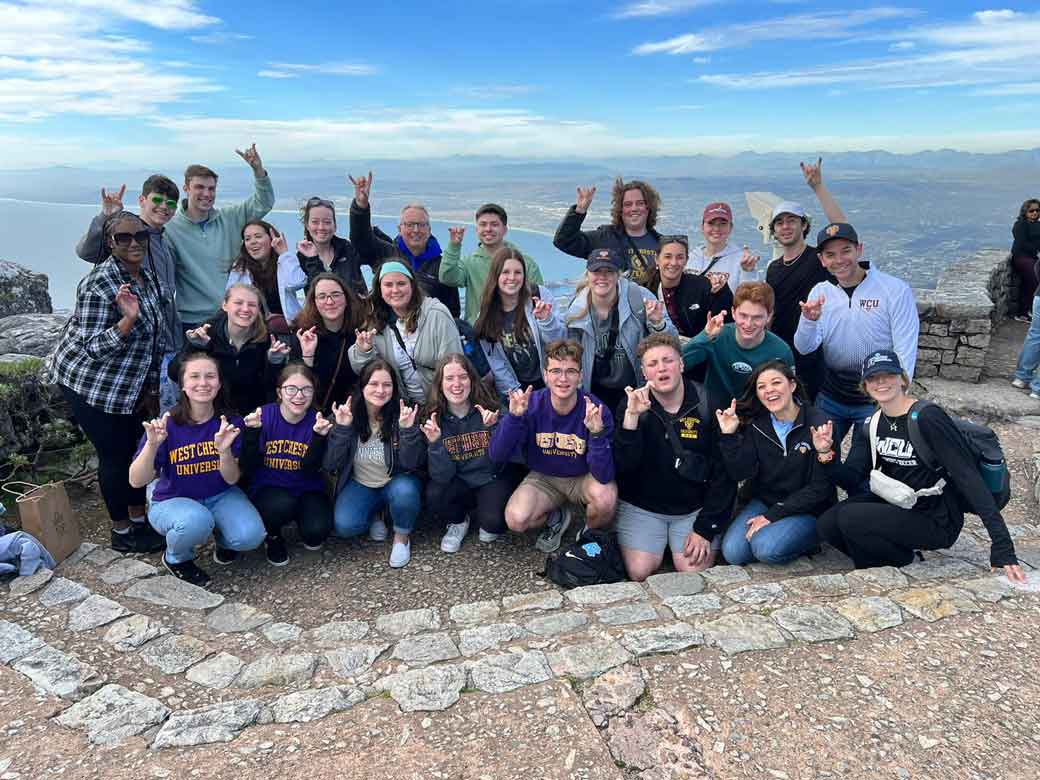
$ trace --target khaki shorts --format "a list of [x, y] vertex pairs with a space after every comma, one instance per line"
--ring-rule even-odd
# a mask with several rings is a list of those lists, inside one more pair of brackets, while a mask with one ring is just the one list
[[584, 490], [585, 480], [593, 478], [588, 475], [577, 477], [559, 477], [546, 475], [531, 471], [523, 479], [520, 486], [531, 486], [551, 499], [554, 508], [558, 508], [568, 503], [586, 505]]

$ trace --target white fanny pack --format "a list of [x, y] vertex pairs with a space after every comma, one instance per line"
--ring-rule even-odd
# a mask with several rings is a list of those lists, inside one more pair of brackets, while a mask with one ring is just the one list
[[941, 495], [946, 483], [945, 479], [940, 478], [933, 487], [916, 490], [902, 482], [881, 472], [877, 467], [877, 431], [881, 411], [877, 410], [869, 421], [869, 437], [871, 452], [872, 466], [869, 482], [871, 492], [894, 506], [904, 509], [910, 509], [914, 507], [919, 497]]

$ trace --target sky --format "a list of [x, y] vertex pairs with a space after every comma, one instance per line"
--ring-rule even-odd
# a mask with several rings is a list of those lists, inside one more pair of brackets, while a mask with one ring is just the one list
[[282, 163], [481, 154], [521, 158], [599, 158], [634, 155], [884, 149], [895, 153], [940, 148], [995, 152], [1040, 146], [1040, 16], [1035, 3], [1007, 6], [950, 2], [826, 5], [800, 0], [625, 0], [582, 4], [560, 0], [515, 0], [509, 3], [422, 1], [314, 3], [214, 0], [0, 0], [0, 169], [121, 162], [130, 165], [181, 165], [187, 159], [219, 164], [234, 159], [234, 149], [255, 142], [266, 161]]

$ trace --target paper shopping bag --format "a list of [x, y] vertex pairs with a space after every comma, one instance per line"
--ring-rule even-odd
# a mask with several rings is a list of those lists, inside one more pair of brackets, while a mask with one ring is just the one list
[[4, 490], [16, 496], [16, 504], [23, 531], [35, 537], [59, 563], [78, 549], [82, 541], [78, 520], [72, 509], [66, 490], [62, 482], [54, 482], [39, 486], [22, 482], [11, 482], [3, 485]]

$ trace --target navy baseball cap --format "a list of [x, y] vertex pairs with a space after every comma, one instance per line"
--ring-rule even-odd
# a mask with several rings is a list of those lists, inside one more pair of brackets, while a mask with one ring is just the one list
[[821, 249], [827, 241], [834, 239], [845, 239], [857, 245], [860, 243], [858, 236], [854, 228], [849, 223], [831, 223], [822, 229], [817, 236], [817, 249]]
[[883, 373], [897, 375], [904, 373], [898, 356], [893, 350], [877, 350], [866, 357], [863, 363], [862, 370], [862, 379], [865, 380], [871, 376]]
[[594, 271], [604, 269], [608, 269], [616, 271], [620, 271], [622, 263], [620, 254], [615, 249], [609, 248], [601, 248], [593, 251], [587, 258], [587, 270]]

